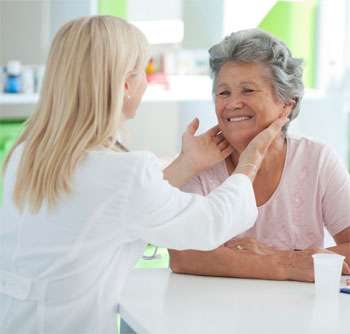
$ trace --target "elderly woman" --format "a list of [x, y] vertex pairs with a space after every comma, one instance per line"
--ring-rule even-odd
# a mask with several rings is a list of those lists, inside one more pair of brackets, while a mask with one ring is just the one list
[[[258, 209], [258, 217], [254, 226], [242, 234], [213, 251], [206, 252], [196, 251], [170, 251], [171, 260], [170, 265], [174, 272], [207, 275], [269, 279], [310, 281], [314, 280], [311, 255], [324, 247], [324, 227], [331, 233], [337, 245], [329, 250], [346, 256], [346, 261], [350, 264], [350, 181], [347, 171], [330, 148], [305, 138], [293, 138], [287, 134], [288, 122], [270, 148], [253, 184]], [[252, 138], [283, 112], [288, 113], [290, 122], [299, 115], [304, 89], [302, 79], [302, 61], [293, 57], [285, 44], [263, 31], [256, 29], [234, 32], [221, 42], [210, 49], [210, 64], [213, 76], [213, 92], [218, 123], [226, 140], [233, 146], [234, 152], [226, 159], [192, 179], [182, 189], [188, 192], [206, 195], [217, 187], [235, 171], [241, 153]], [[349, 267], [345, 264], [343, 270], [344, 274], [349, 274]]]

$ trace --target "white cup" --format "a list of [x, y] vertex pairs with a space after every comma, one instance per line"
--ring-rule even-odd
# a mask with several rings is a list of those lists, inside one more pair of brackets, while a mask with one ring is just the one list
[[312, 255], [314, 264], [315, 284], [316, 291], [316, 295], [320, 297], [334, 297], [339, 295], [340, 283], [342, 268], [345, 257], [337, 254], [320, 253]]

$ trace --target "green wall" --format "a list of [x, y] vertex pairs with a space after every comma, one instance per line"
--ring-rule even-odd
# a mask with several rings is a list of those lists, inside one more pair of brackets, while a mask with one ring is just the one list
[[120, 17], [126, 19], [127, 17], [127, 0], [99, 0], [98, 12], [102, 15], [112, 15]]
[[23, 127], [23, 121], [8, 121], [0, 120], [0, 205], [2, 200], [2, 170], [3, 162], [7, 154], [15, 142], [21, 131]]
[[304, 60], [304, 83], [307, 88], [313, 88], [316, 84], [316, 48], [317, 44], [316, 37], [317, 15], [318, 9], [318, 0], [305, 0], [301, 2], [292, 2], [279, 0], [274, 6], [258, 26], [269, 32], [286, 43], [291, 50], [294, 56]]

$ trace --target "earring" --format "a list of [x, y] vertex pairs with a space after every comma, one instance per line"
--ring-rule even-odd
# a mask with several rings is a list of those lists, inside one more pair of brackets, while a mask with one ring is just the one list
[[130, 95], [126, 95], [126, 97], [129, 101], [131, 97]]

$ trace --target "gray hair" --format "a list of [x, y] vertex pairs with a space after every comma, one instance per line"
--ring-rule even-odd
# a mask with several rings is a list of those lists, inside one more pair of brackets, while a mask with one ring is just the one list
[[259, 63], [267, 66], [272, 74], [272, 82], [276, 95], [284, 101], [294, 100], [296, 102], [294, 107], [289, 116], [290, 121], [284, 126], [284, 132], [286, 132], [289, 122], [296, 118], [300, 111], [301, 102], [304, 92], [304, 87], [302, 79], [303, 71], [302, 65], [304, 61], [293, 57], [288, 47], [283, 43], [266, 32], [259, 29], [249, 29], [236, 32], [224, 38], [224, 40], [209, 49], [209, 53], [210, 57], [209, 62], [211, 71], [213, 78], [213, 93], [215, 88], [217, 76], [222, 66], [228, 62], [241, 62], [248, 63], [250, 62]]

